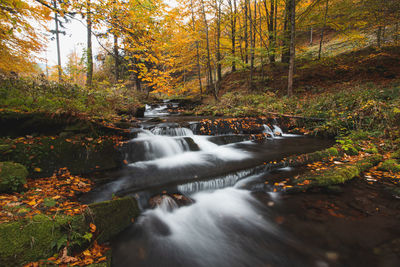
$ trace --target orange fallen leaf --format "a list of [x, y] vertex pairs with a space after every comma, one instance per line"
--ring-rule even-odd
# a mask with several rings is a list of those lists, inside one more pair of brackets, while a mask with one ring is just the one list
[[93, 234], [96, 230], [96, 225], [95, 225], [92, 223], [90, 223], [90, 230]]

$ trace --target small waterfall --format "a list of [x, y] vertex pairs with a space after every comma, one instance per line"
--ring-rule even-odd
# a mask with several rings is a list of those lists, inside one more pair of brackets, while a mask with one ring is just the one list
[[173, 127], [174, 128], [168, 127], [156, 127], [152, 129], [151, 128], [151, 132], [156, 135], [175, 136], [192, 136], [194, 135], [192, 131], [193, 130], [187, 129], [189, 128]]
[[167, 195], [164, 195], [160, 197], [160, 202], [162, 203], [158, 203], [157, 207], [164, 211], [166, 211], [168, 212], [173, 210], [179, 207], [175, 200], [171, 197]]
[[137, 138], [130, 141], [127, 145], [126, 158], [132, 162], [134, 161], [151, 160], [162, 158], [169, 157], [189, 151], [191, 151], [191, 147], [188, 142], [185, 138], [176, 138], [165, 136], [155, 135], [148, 131], [144, 131], [139, 133]]
[[281, 128], [279, 126], [275, 125], [273, 125], [273, 130], [267, 125], [264, 124], [263, 127], [264, 127], [264, 131], [263, 132], [268, 136], [266, 137], [270, 137], [274, 138], [279, 136], [279, 137], [283, 136], [283, 132]]
[[281, 128], [279, 126], [275, 125], [273, 125], [274, 131], [273, 129], [275, 136], [283, 136], [283, 132]]
[[219, 189], [233, 186], [240, 180], [248, 176], [252, 173], [252, 170], [245, 170], [237, 172], [228, 174], [228, 175], [210, 180], [204, 181], [197, 181], [185, 184], [178, 185], [177, 189], [184, 194], [190, 194], [201, 191]]
[[274, 138], [275, 136], [274, 132], [273, 132], [269, 126], [264, 124], [263, 126], [264, 128], [263, 134], [264, 133], [268, 136], [266, 137], [270, 137]]
[[164, 104], [162, 105], [154, 105], [156, 106], [147, 105], [146, 103], [145, 108], [145, 114], [144, 112], [145, 117], [150, 117], [165, 116], [169, 114], [167, 111], [168, 107], [168, 106]]

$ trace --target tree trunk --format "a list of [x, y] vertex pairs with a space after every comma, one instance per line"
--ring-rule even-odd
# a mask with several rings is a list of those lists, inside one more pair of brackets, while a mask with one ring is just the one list
[[116, 34], [114, 32], [114, 44], [113, 48], [114, 52], [114, 56], [115, 72], [115, 81], [118, 82], [120, 78], [119, 75], [119, 53], [118, 42], [118, 38]]
[[310, 41], [309, 45], [312, 46], [313, 42], [313, 27], [311, 27], [310, 30]]
[[399, 31], [399, 22], [397, 22], [395, 28], [395, 38], [394, 38], [397, 44], [398, 41]]
[[229, 0], [230, 9], [231, 13], [231, 51], [233, 59], [232, 64], [232, 72], [235, 72], [236, 70], [235, 58], [236, 46], [236, 17], [237, 13], [236, 6], [236, 0], [233, 0], [233, 6], [232, 4], [232, 0]]
[[92, 45], [91, 35], [92, 31], [92, 26], [91, 11], [90, 7], [91, 3], [90, 0], [87, 0], [87, 49], [87, 76], [86, 85], [89, 89], [90, 88], [92, 87], [93, 69], [93, 64]]
[[117, 15], [116, 12], [117, 12], [116, 5], [116, 0], [115, 0], [112, 2], [113, 6], [113, 10], [112, 8], [113, 13], [111, 27], [112, 30], [114, 30], [113, 35], [114, 43], [113, 48], [114, 58], [115, 78], [115, 82], [118, 82], [120, 78], [120, 66], [119, 55], [118, 40], [118, 36], [116, 32]]
[[284, 63], [289, 63], [290, 59], [290, 47], [291, 29], [290, 25], [291, 19], [291, 13], [292, 15], [291, 6], [292, 8], [291, 1], [293, 0], [286, 0], [285, 14], [284, 27], [283, 47], [282, 48], [282, 60], [280, 60]]
[[295, 7], [296, 3], [295, 0], [290, 0], [291, 6], [291, 28], [290, 49], [290, 60], [289, 64], [288, 81], [288, 95], [290, 98], [293, 94], [293, 78], [294, 74], [295, 54], [295, 33], [296, 29], [295, 24], [295, 18], [296, 10], [295, 12], [296, 5]]
[[[254, 56], [255, 36], [255, 24], [252, 16], [251, 7], [251, 3], [252, 2], [248, 1], [249, 6], [248, 10], [249, 18], [249, 24], [250, 44], [250, 75], [249, 79], [250, 79], [249, 85], [250, 89], [253, 89], [253, 85], [254, 65]], [[256, 6], [256, 2], [255, 0], [255, 4]], [[256, 13], [256, 9], [255, 7], [255, 11]]]
[[[58, 75], [58, 79], [60, 83], [62, 80], [62, 72], [61, 61], [60, 48], [59, 31], [59, 27], [58, 14], [55, 10], [54, 15], [55, 13], [55, 32], [56, 36], [57, 54], [57, 60], [58, 66], [57, 64]], [[57, 8], [57, 2], [58, 1], [54, 0], [53, 5], [56, 10]]]
[[[195, 43], [196, 45], [196, 52], [197, 70], [199, 84], [200, 94], [200, 99], [202, 99], [203, 92], [202, 88], [201, 73], [200, 59], [199, 48], [199, 42], [197, 39]], [[194, 9], [193, 4], [193, 0], [191, 0], [190, 4], [191, 4], [192, 25], [192, 29], [195, 33], [196, 29], [195, 24]]]
[[275, 5], [274, 0], [270, 0], [271, 2], [271, 8], [269, 20], [269, 28], [268, 26], [269, 32], [269, 40], [270, 52], [269, 59], [271, 63], [275, 62], [275, 49], [274, 32], [275, 24], [274, 26], [275, 10]]
[[379, 26], [377, 32], [377, 45], [379, 49], [381, 46], [381, 40], [382, 30], [382, 26]]
[[247, 23], [248, 17], [248, 1], [250, 0], [245, 0], [244, 3], [244, 35], [245, 47], [244, 51], [245, 57], [245, 63], [248, 64], [248, 27]]
[[321, 35], [320, 42], [318, 56], [318, 60], [320, 60], [322, 51], [322, 47], [324, 35], [324, 32], [326, 25], [327, 18], [329, 5], [329, 0], [326, 0], [326, 4], [325, 11], [323, 27], [322, 26]]
[[[201, 0], [203, 17], [205, 26], [206, 37], [206, 41], [207, 59], [208, 77], [208, 86], [209, 88], [212, 86], [213, 82], [212, 72], [210, 56], [209, 34], [208, 31], [208, 24], [206, 16], [204, 4], [204, 0]], [[217, 100], [217, 94], [216, 96], [214, 92], [214, 96]]]
[[261, 68], [260, 66], [261, 76], [261, 80], [264, 81], [264, 64], [263, 55], [263, 51], [261, 50], [263, 46], [263, 42], [262, 27], [262, 19], [261, 2], [259, 5], [259, 27], [260, 45], [260, 62]]
[[222, 75], [221, 56], [220, 48], [221, 30], [221, 4], [222, 6], [221, 0], [217, 0], [215, 1], [217, 14], [217, 25], [216, 44], [216, 58], [217, 78], [219, 84], [222, 79]]

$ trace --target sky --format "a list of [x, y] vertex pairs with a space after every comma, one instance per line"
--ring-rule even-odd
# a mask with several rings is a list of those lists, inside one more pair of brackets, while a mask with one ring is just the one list
[[[82, 55], [83, 50], [86, 46], [87, 40], [87, 30], [85, 25], [80, 22], [76, 20], [71, 20], [69, 23], [63, 24], [66, 28], [61, 30], [66, 32], [66, 35], [60, 34], [60, 41], [61, 61], [62, 67], [66, 64], [68, 56], [75, 48], [79, 55]], [[56, 40], [49, 40], [47, 48], [40, 56], [44, 58], [47, 58], [49, 66], [57, 65], [57, 53]], [[95, 56], [100, 49], [100, 46], [94, 36], [92, 36], [92, 42], [94, 54]], [[55, 25], [54, 21], [50, 21], [48, 26], [50, 30], [55, 30]]]

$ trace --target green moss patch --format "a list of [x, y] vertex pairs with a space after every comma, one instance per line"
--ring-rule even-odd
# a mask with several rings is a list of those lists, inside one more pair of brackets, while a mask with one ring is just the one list
[[17, 222], [0, 224], [0, 266], [18, 266], [22, 264], [42, 258], [47, 258], [56, 252], [56, 246], [53, 246], [60, 240], [67, 237], [71, 230], [81, 231], [84, 225], [84, 222], [81, 216], [74, 217], [66, 216], [57, 216], [53, 218], [42, 215], [38, 215], [29, 220], [22, 220]]
[[400, 160], [400, 150], [398, 150], [396, 151], [391, 154], [391, 158], [395, 159]]
[[296, 180], [292, 181], [295, 187], [289, 188], [289, 191], [302, 191], [314, 187], [326, 187], [338, 184], [344, 183], [358, 176], [363, 172], [375, 166], [383, 160], [383, 156], [379, 154], [374, 154], [358, 161], [355, 163], [351, 163], [342, 165], [329, 169], [316, 172], [310, 172], [306, 173]]
[[339, 150], [335, 147], [332, 147], [327, 149], [310, 153], [304, 154], [297, 156], [292, 156], [285, 159], [284, 161], [287, 166], [295, 167], [305, 165], [313, 162], [326, 160], [332, 157], [336, 157], [340, 156]]
[[7, 153], [0, 153], [0, 161], [11, 161], [19, 163], [27, 167], [30, 177], [34, 178], [39, 177], [46, 177], [50, 176], [56, 171], [61, 168], [67, 167], [72, 174], [82, 174], [91, 172], [95, 170], [107, 170], [119, 167], [122, 160], [121, 155], [114, 141], [111, 137], [104, 137], [96, 139], [90, 138], [70, 138], [72, 139], [57, 137], [43, 137], [37, 138], [0, 139], [0, 144], [10, 148]]
[[17, 163], [11, 162], [0, 162], [0, 193], [5, 193], [18, 192], [22, 190], [25, 183], [26, 185], [26, 179], [28, 172], [26, 168], [22, 165]]
[[68, 243], [70, 247], [81, 247], [87, 244], [85, 240], [89, 232], [89, 223], [95, 224], [97, 229], [93, 237], [99, 242], [103, 242], [108, 240], [129, 226], [139, 214], [139, 209], [135, 199], [128, 197], [89, 205], [84, 214], [75, 216], [57, 216], [51, 217], [43, 215], [37, 215], [30, 219], [26, 219], [14, 222], [0, 224], [0, 266], [19, 266], [29, 262], [36, 261], [40, 259], [46, 259], [52, 256]]
[[394, 173], [400, 172], [400, 166], [395, 159], [391, 159], [384, 161], [378, 168], [378, 170], [385, 171], [390, 171]]
[[110, 239], [113, 236], [117, 234], [122, 230], [129, 226], [139, 214], [139, 209], [136, 200], [129, 197], [108, 201], [93, 204], [89, 205], [89, 207], [85, 215], [87, 222], [93, 221], [99, 231], [98, 240], [99, 242], [103, 242]]

